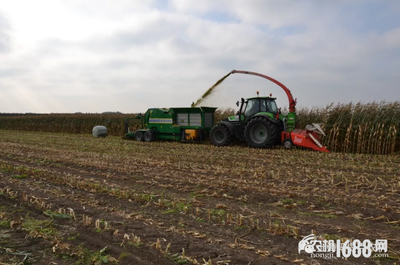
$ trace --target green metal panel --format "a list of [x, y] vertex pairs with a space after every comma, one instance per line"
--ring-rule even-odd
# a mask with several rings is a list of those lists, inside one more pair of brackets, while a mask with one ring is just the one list
[[[164, 109], [154, 108], [148, 109], [144, 116], [144, 128], [153, 130], [157, 132], [157, 139], [179, 140], [178, 141], [182, 140], [182, 131], [186, 129], [197, 129], [204, 130], [208, 132], [211, 130], [214, 124], [214, 113], [217, 108], [207, 107], [199, 107], [195, 108], [187, 107], [172, 107], [174, 108]], [[205, 116], [206, 112], [208, 118], [207, 127], [205, 123], [206, 118]]]
[[296, 113], [292, 112], [289, 112], [287, 116], [287, 131], [290, 132], [295, 129]]
[[276, 118], [272, 113], [268, 112], [260, 112], [254, 115], [255, 116], [262, 115], [267, 116], [273, 119], [277, 119]]
[[241, 120], [243, 121], [244, 119], [244, 115], [240, 115], [240, 118], [239, 115], [233, 115], [235, 116], [230, 116], [228, 117], [228, 121], [233, 122], [237, 122]]

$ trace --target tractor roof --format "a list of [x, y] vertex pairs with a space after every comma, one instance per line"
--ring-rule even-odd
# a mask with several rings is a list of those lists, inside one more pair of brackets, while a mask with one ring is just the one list
[[247, 98], [246, 100], [261, 99], [265, 99], [276, 100], [276, 98], [272, 97], [267, 97], [269, 96], [265, 97], [255, 97]]

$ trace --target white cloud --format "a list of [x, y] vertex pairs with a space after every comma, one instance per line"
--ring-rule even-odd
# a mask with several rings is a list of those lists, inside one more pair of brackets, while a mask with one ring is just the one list
[[[2, 3], [0, 10], [0, 60], [5, 63], [0, 64], [0, 112], [61, 112], [144, 111], [150, 107], [187, 106], [198, 97], [217, 80], [233, 69], [239, 69], [260, 72], [274, 77], [289, 87], [302, 106], [324, 105], [330, 102], [367, 101], [400, 98], [398, 67], [399, 68], [400, 20], [393, 16], [400, 10], [395, 1], [351, 1], [245, 1], [190, 1], [174, 0], [167, 3], [160, 1], [53, 1], [39, 0], [35, 2], [16, 0]], [[287, 104], [286, 96], [279, 88], [257, 77], [235, 75], [229, 77], [209, 102], [216, 106], [234, 106], [234, 102], [241, 97], [253, 96], [256, 90], [277, 95], [280, 104]], [[373, 26], [369, 21], [371, 12], [375, 14]]]
[[8, 21], [0, 14], [0, 54], [9, 51], [11, 43], [10, 44], [11, 39], [10, 39], [8, 31], [9, 31], [9, 25]]

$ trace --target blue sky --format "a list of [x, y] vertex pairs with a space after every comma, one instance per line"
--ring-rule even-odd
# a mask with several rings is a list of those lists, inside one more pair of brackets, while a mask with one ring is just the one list
[[[39, 0], [35, 1], [21, 0], [0, 0], [0, 104], [0, 112], [102, 112], [106, 111], [141, 112], [153, 107], [188, 106], [195, 101], [215, 82], [233, 69], [253, 71], [271, 76], [286, 85], [297, 99], [299, 107], [324, 106], [332, 102], [351, 102], [392, 101], [400, 99], [400, 0], [343, 0], [331, 1], [309, 0], [300, 1], [294, 0], [271, 1], [267, 0], [213, 0], [192, 1], [188, 0], [154, 1]], [[277, 97], [279, 106], [287, 106], [287, 98], [280, 88], [268, 81], [254, 76], [234, 75], [227, 78], [210, 98], [204, 101], [204, 105], [219, 107], [234, 107], [238, 98], [254, 96], [258, 89], [263, 96], [272, 93]]]

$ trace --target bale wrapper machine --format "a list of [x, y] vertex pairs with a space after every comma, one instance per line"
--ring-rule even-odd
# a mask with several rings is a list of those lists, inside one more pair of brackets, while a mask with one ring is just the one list
[[[207, 107], [174, 107], [170, 108], [154, 108], [148, 109], [144, 115], [138, 115], [133, 118], [129, 118], [125, 119], [125, 138], [149, 142], [159, 140], [192, 141], [204, 141], [209, 135], [210, 131], [215, 123], [214, 118], [214, 113], [217, 108]], [[131, 132], [129, 128], [129, 122], [134, 119], [140, 120], [141, 128], [135, 131]]]

